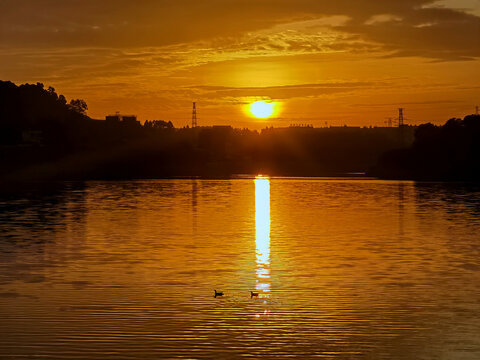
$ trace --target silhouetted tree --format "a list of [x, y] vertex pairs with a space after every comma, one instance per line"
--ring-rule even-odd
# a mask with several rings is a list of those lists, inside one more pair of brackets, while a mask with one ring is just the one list
[[58, 98], [58, 102], [62, 105], [66, 105], [67, 103], [67, 101], [65, 97], [63, 96], [65, 95], [59, 95]]
[[443, 126], [438, 126], [428, 123], [419, 126], [415, 134], [415, 140], [411, 148], [387, 152], [381, 156], [376, 166], [369, 171], [371, 175], [387, 178], [407, 178], [421, 180], [469, 180], [480, 181], [480, 115], [468, 115], [463, 120], [456, 118], [449, 119]]
[[173, 123], [170, 121], [167, 122], [162, 120], [154, 120], [152, 121], [146, 120], [144, 124], [145, 129], [146, 128], [155, 129], [173, 129], [174, 127]]
[[76, 112], [80, 114], [85, 115], [87, 110], [88, 110], [88, 107], [85, 101], [80, 99], [72, 99], [69, 104], [69, 108]]

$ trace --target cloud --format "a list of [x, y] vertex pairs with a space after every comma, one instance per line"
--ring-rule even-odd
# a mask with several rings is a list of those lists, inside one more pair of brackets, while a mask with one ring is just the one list
[[403, 19], [399, 17], [394, 15], [388, 14], [376, 14], [378, 15], [374, 15], [365, 22], [365, 25], [372, 25], [380, 23], [385, 23], [392, 22], [392, 21], [399, 22]]
[[466, 103], [462, 100], [429, 100], [431, 101], [425, 100], [427, 101], [403, 101], [395, 103], [368, 103], [352, 104], [353, 107], [364, 107], [368, 108], [377, 107], [391, 107], [413, 105], [434, 105], [449, 104], [453, 104]]
[[[274, 29], [285, 38], [285, 31], [294, 29], [288, 44], [271, 41], [269, 47], [287, 48], [316, 47], [322, 49], [322, 36], [325, 27], [347, 36], [359, 36], [363, 43], [375, 43], [393, 56], [420, 56], [445, 60], [458, 59], [470, 59], [479, 57], [480, 18], [461, 9], [446, 8], [449, 2], [445, 0], [441, 9], [434, 0], [337, 0], [333, 2], [325, 0], [278, 0], [274, 2], [263, 0], [164, 0], [160, 1], [146, 0], [133, 2], [125, 0], [73, 0], [69, 1], [49, 0], [3, 0], [0, 6], [0, 42], [2, 47], [30, 47], [34, 48], [57, 47], [100, 47], [123, 48], [164, 47], [218, 39], [242, 39], [250, 33]], [[259, 44], [256, 51], [261, 53]], [[271, 33], [270, 39], [275, 40]]]
[[480, 16], [480, 0], [437, 0], [430, 4], [425, 5], [424, 7], [443, 8], [449, 8], [454, 9], [479, 16]]
[[282, 86], [256, 87], [236, 87], [214, 86], [193, 86], [188, 88], [195, 91], [200, 98], [205, 99], [212, 98], [217, 99], [243, 99], [247, 102], [250, 102], [252, 98], [264, 98], [276, 100], [285, 100], [295, 98], [310, 98], [326, 96], [338, 93], [346, 93], [369, 88], [376, 88], [387, 85], [387, 83], [375, 82], [327, 82], [323, 83], [290, 85]]
[[344, 31], [357, 34], [376, 43], [381, 44], [383, 49], [390, 52], [389, 56], [417, 56], [442, 60], [473, 60], [480, 57], [480, 17], [449, 9], [429, 8], [413, 9], [403, 16], [403, 21], [388, 21], [374, 22], [367, 25], [353, 24], [344, 26]]
[[365, 42], [354, 36], [326, 28], [321, 32], [316, 31], [310, 32], [301, 30], [306, 29], [319, 22], [302, 22], [291, 24], [297, 30], [281, 29], [251, 32], [234, 37], [225, 37], [166, 46], [126, 48], [105, 47], [19, 48], [0, 49], [0, 67], [13, 78], [39, 78], [39, 73], [44, 81], [74, 81], [85, 83], [102, 81], [108, 84], [110, 77], [115, 82], [131, 82], [136, 78], [139, 82], [143, 77], [151, 79], [175, 76], [178, 72], [213, 63], [254, 58], [270, 58], [317, 54], [325, 54], [346, 52], [357, 53], [371, 52], [379, 48], [376, 44]]

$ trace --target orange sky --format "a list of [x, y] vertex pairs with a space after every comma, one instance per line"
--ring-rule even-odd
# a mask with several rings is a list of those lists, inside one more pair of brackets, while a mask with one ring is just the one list
[[[190, 123], [192, 100], [197, 102], [199, 125], [229, 124], [235, 127], [263, 128], [267, 125], [284, 126], [294, 123], [325, 125], [384, 125], [385, 117], [396, 117], [398, 107], [404, 107], [408, 123], [434, 122], [440, 124], [452, 117], [461, 117], [474, 112], [475, 105], [480, 104], [480, 0], [335, 0], [139, 0], [135, 1], [123, 0], [3, 0], [0, 4], [0, 79], [17, 83], [42, 82], [71, 98], [82, 98], [88, 102], [90, 117], [101, 118], [116, 111], [137, 115], [141, 121], [158, 119], [171, 120], [177, 128]], [[275, 118], [256, 120], [245, 113], [244, 105], [257, 100], [271, 100], [281, 104]]]

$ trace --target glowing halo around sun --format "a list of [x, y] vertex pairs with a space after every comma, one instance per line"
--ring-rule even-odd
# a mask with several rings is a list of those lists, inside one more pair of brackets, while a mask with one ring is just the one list
[[250, 104], [249, 112], [254, 116], [261, 119], [270, 118], [268, 117], [272, 116], [275, 110], [275, 104], [273, 103], [262, 101], [255, 101], [257, 102]]

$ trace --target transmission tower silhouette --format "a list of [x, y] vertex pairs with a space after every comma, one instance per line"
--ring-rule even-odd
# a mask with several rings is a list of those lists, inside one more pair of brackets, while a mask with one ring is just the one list
[[197, 119], [196, 104], [197, 103], [193, 102], [192, 119], [192, 128], [196, 128], [197, 126]]
[[404, 116], [403, 114], [404, 108], [399, 108], [398, 125], [398, 127], [400, 127], [404, 126]]

